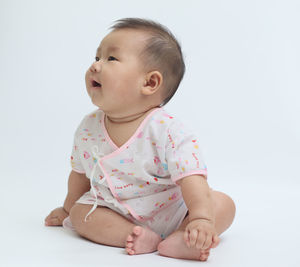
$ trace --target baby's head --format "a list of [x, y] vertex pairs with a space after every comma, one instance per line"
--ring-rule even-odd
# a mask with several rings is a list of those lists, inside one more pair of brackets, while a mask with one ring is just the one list
[[86, 76], [86, 83], [88, 92], [94, 104], [104, 111], [116, 115], [127, 113], [126, 115], [130, 115], [129, 113], [139, 112], [143, 109], [165, 105], [172, 97], [175, 93], [183, 77], [185, 70], [185, 66], [180, 46], [175, 38], [167, 28], [155, 22], [148, 20], [132, 18], [118, 20], [111, 28], [112, 30], [102, 41], [96, 52], [96, 60], [87, 71]]

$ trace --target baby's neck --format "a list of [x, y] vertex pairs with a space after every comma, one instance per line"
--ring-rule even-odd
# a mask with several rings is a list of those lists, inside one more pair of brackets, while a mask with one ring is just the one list
[[149, 114], [156, 108], [154, 107], [153, 107], [149, 109], [129, 116], [117, 116], [113, 114], [112, 117], [110, 114], [106, 114], [104, 118], [104, 122], [106, 130], [110, 138], [115, 144], [117, 147], [121, 147], [123, 145], [130, 139], [147, 116]]
[[111, 116], [106, 114], [106, 120], [108, 123], [115, 124], [123, 124], [132, 122], [137, 121], [144, 118], [147, 114], [151, 112], [154, 108], [151, 108], [151, 109], [138, 113], [132, 115], [121, 117], [117, 117]]

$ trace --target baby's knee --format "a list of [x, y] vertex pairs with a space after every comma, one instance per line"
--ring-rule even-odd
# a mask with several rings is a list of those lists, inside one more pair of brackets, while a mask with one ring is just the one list
[[227, 214], [231, 214], [231, 217], [234, 217], [236, 212], [236, 206], [232, 198], [228, 195], [222, 192], [217, 191], [213, 191], [213, 197], [216, 208], [221, 210], [226, 211]]
[[228, 208], [228, 209], [232, 215], [232, 217], [234, 217], [236, 212], [236, 206], [232, 198], [228, 195], [223, 193], [224, 194], [224, 198], [227, 206]]

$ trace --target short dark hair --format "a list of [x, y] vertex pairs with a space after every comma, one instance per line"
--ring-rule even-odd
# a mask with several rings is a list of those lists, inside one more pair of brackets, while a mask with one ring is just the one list
[[180, 45], [169, 29], [161, 24], [151, 20], [138, 18], [124, 18], [116, 21], [110, 28], [114, 30], [125, 29], [132, 29], [143, 30], [149, 33], [150, 36], [146, 43], [145, 47], [142, 53], [142, 57], [144, 57], [144, 61], [147, 66], [157, 68], [163, 74], [163, 87], [165, 92], [164, 99], [160, 106], [164, 106], [173, 96], [177, 90], [185, 72], [185, 65]]

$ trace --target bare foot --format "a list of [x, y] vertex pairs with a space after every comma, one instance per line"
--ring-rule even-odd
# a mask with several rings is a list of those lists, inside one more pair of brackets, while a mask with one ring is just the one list
[[132, 234], [128, 235], [126, 243], [126, 250], [129, 255], [133, 255], [140, 254], [149, 253], [153, 252], [157, 250], [157, 246], [162, 240], [162, 238], [150, 229], [141, 227], [139, 226], [135, 226], [132, 231]]
[[210, 253], [210, 249], [204, 250], [202, 250], [194, 248], [188, 248], [183, 239], [183, 236], [184, 232], [182, 231], [176, 231], [168, 237], [158, 245], [158, 250], [160, 255], [175, 258], [196, 260], [205, 261], [207, 260]]

